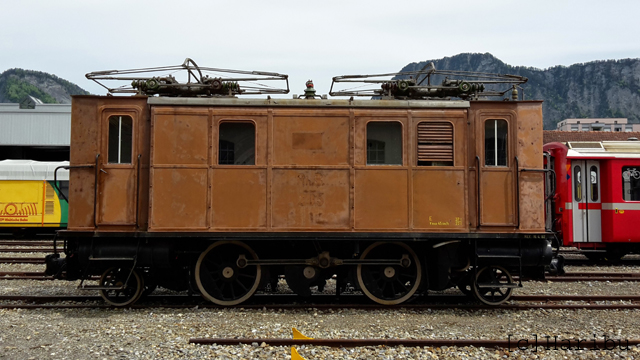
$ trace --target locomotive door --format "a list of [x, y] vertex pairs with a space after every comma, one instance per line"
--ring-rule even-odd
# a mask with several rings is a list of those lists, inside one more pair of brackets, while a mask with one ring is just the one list
[[510, 137], [512, 122], [510, 116], [505, 116], [501, 119], [488, 118], [482, 122], [481, 134], [485, 138], [482, 143], [483, 148], [477, 152], [484, 155], [476, 158], [479, 169], [478, 189], [479, 195], [479, 226], [517, 226], [517, 213], [515, 207], [515, 182], [516, 176], [515, 171], [516, 163], [510, 149], [514, 146]]
[[573, 234], [574, 242], [602, 242], [601, 229], [601, 202], [599, 161], [589, 160], [574, 160], [572, 163], [572, 189], [573, 229]]
[[105, 112], [103, 116], [101, 154], [98, 159], [97, 180], [97, 189], [96, 224], [101, 225], [136, 225], [137, 169], [139, 160], [135, 155], [135, 113], [123, 111], [116, 112]]

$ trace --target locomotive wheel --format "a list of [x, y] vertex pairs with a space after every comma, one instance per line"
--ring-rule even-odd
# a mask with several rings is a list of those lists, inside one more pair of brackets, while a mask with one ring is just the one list
[[403, 243], [378, 242], [369, 246], [361, 255], [361, 259], [367, 259], [400, 260], [404, 254], [409, 262], [407, 266], [395, 265], [357, 265], [357, 278], [360, 288], [367, 297], [380, 304], [387, 305], [393, 305], [402, 303], [414, 295], [420, 285], [422, 274], [421, 266], [418, 258], [412, 249], [407, 245]]
[[[503, 286], [507, 284], [513, 284], [513, 279], [509, 272], [504, 267], [491, 265], [480, 269], [477, 274], [476, 279], [473, 283], [473, 290], [475, 297], [483, 303], [489, 305], [500, 305], [509, 299], [512, 292], [512, 288]], [[487, 287], [479, 288], [478, 284], [488, 284], [495, 285], [495, 287]]]
[[195, 268], [196, 284], [204, 297], [216, 304], [226, 306], [239, 304], [251, 297], [259, 286], [261, 275], [261, 265], [246, 265], [240, 268], [238, 260], [242, 254], [247, 259], [257, 260], [257, 255], [249, 246], [241, 242], [233, 241], [220, 241], [213, 244], [200, 255]]
[[114, 289], [100, 290], [100, 293], [103, 299], [108, 303], [114, 306], [126, 306], [132, 304], [140, 298], [144, 287], [142, 278], [135, 269], [132, 273], [130, 268], [122, 267], [114, 267], [105, 271], [100, 278], [100, 287], [122, 287], [126, 282], [126, 286], [122, 289]]

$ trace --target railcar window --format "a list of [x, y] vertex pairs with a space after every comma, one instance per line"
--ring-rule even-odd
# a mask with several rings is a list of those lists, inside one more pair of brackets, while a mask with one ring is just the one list
[[255, 124], [244, 122], [239, 123], [235, 122], [222, 122], [219, 128], [219, 149], [218, 154], [219, 159], [218, 163], [222, 165], [255, 165]]
[[573, 179], [574, 181], [574, 195], [575, 201], [580, 202], [582, 199], [581, 175], [581, 167], [577, 166], [574, 169]]
[[132, 138], [133, 122], [130, 116], [113, 115], [108, 118], [109, 126], [108, 155], [108, 163], [117, 164], [130, 164], [132, 157]]
[[508, 126], [506, 120], [492, 119], [485, 122], [485, 165], [490, 166], [507, 166], [508, 142]]
[[454, 157], [453, 154], [453, 124], [446, 122], [420, 122], [418, 125], [417, 145], [418, 157], [418, 166], [453, 166]]
[[640, 167], [636, 166], [622, 166], [622, 183], [623, 201], [640, 201]]
[[596, 166], [591, 166], [590, 171], [590, 193], [591, 201], [598, 201], [599, 196], [598, 189], [598, 170]]
[[402, 125], [398, 122], [369, 122], [367, 125], [367, 165], [402, 165]]

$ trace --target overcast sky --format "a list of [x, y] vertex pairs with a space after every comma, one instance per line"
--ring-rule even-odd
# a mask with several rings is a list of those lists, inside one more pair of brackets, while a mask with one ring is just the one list
[[83, 74], [97, 70], [124, 69], [181, 64], [186, 57], [193, 58], [200, 66], [249, 70], [261, 70], [290, 74], [291, 93], [301, 94], [306, 80], [313, 79], [319, 93], [328, 93], [332, 76], [351, 74], [367, 74], [398, 71], [408, 63], [451, 56], [464, 52], [488, 52], [510, 65], [542, 68], [607, 59], [640, 58], [640, 1], [564, 1], [560, 0], [514, 1], [381, 1], [377, 0], [361, 1], [276, 1], [167, 1], [15, 0], [7, 0], [1, 4], [0, 39], [0, 72], [16, 67], [47, 72], [68, 80], [95, 94], [104, 94], [105, 90], [86, 79]]

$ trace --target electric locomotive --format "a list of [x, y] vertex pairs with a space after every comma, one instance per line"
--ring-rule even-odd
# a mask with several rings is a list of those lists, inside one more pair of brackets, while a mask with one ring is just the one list
[[[517, 76], [437, 70], [432, 65], [411, 73], [339, 76], [333, 79], [330, 98], [317, 95], [310, 80], [303, 95], [287, 99], [270, 97], [289, 92], [288, 76], [279, 73], [203, 68], [188, 58], [181, 66], [98, 72], [86, 75], [114, 93], [129, 93], [133, 96], [74, 96], [72, 105], [69, 227], [58, 235], [64, 242], [64, 257], [54, 254], [47, 257], [47, 272], [70, 280], [83, 279], [79, 288], [98, 290], [108, 303], [125, 307], [158, 286], [183, 291], [190, 286], [214, 303], [225, 306], [241, 304], [257, 292], [269, 291], [283, 274], [290, 289], [302, 297], [310, 296], [313, 288], [323, 289], [326, 280], [337, 275], [338, 292], [351, 285], [379, 304], [395, 305], [430, 291], [456, 287], [489, 305], [502, 304], [520, 284], [512, 276], [542, 277], [552, 262], [551, 234], [545, 227], [545, 213], [541, 102], [519, 100], [519, 87], [527, 79]], [[131, 81], [130, 85], [110, 88], [102, 83], [115, 79]], [[100, 276], [99, 284], [89, 285], [91, 276]], [[269, 81], [281, 84], [280, 88], [264, 85]], [[348, 90], [356, 82], [358, 90]]]

